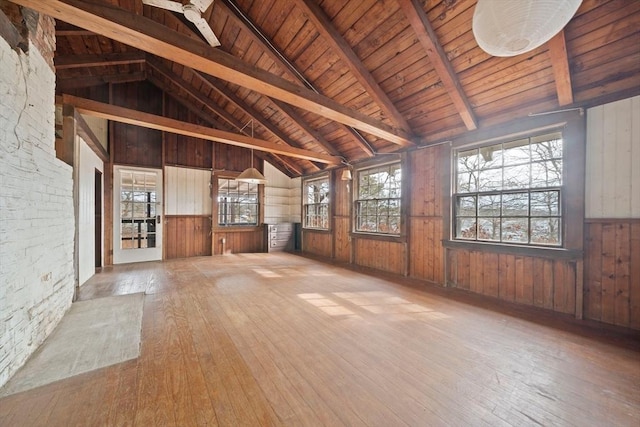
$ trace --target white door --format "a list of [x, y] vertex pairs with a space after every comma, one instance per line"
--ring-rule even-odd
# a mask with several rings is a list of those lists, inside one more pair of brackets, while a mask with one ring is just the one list
[[149, 261], [162, 259], [162, 170], [122, 167], [124, 166], [114, 166], [114, 224], [113, 228], [114, 240], [113, 264]]

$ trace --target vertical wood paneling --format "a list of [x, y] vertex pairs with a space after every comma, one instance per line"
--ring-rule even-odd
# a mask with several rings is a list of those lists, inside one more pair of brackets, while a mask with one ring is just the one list
[[590, 319], [636, 329], [640, 329], [640, 221], [632, 219], [607, 219], [586, 223], [585, 263], [584, 317]]
[[195, 256], [206, 256], [211, 255], [211, 222], [209, 217], [195, 216], [167, 216], [165, 220], [166, 221], [165, 249], [165, 255], [167, 259], [192, 257]]
[[640, 161], [640, 96], [591, 108], [587, 112], [587, 158], [586, 193], [586, 218], [640, 218], [640, 172], [637, 166]]
[[304, 252], [318, 256], [328, 258], [332, 258], [332, 242], [333, 238], [332, 234], [325, 232], [318, 232], [311, 230], [304, 230], [302, 239]]
[[349, 217], [336, 217], [334, 220], [334, 228], [335, 250], [334, 256], [337, 262], [350, 262], [351, 253], [350, 230], [350, 221]]
[[381, 240], [363, 239], [359, 238], [355, 240], [355, 263], [360, 266], [371, 268], [401, 275], [404, 273], [404, 244], [400, 243]]
[[211, 215], [211, 201], [209, 185], [211, 177], [211, 172], [207, 170], [165, 166], [166, 186], [166, 194], [165, 213], [168, 215]]
[[259, 228], [254, 230], [223, 231], [214, 233], [213, 238], [214, 255], [223, 255], [221, 240], [225, 239], [225, 252], [234, 254], [241, 253], [253, 253], [264, 252], [264, 231]]

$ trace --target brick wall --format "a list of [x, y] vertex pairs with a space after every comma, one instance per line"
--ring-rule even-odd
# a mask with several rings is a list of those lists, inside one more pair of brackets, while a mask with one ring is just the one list
[[74, 286], [73, 255], [74, 220], [72, 190], [72, 169], [56, 158], [54, 148], [54, 100], [55, 78], [51, 63], [55, 42], [52, 19], [37, 15], [35, 29], [31, 23], [29, 39], [35, 42], [29, 46], [28, 53], [16, 52], [0, 36], [0, 368], [0, 387], [19, 368], [52, 331], [71, 304]]

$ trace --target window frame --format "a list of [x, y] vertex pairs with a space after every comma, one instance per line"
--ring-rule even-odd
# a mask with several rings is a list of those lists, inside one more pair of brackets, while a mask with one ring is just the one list
[[[406, 193], [405, 184], [406, 179], [402, 172], [405, 170], [404, 162], [400, 159], [382, 163], [370, 164], [364, 165], [355, 169], [353, 182], [354, 190], [352, 194], [352, 233], [356, 235], [364, 235], [370, 237], [376, 237], [397, 239], [404, 237], [405, 211], [404, 193]], [[365, 230], [359, 228], [360, 210], [360, 203], [366, 201], [379, 201], [382, 200], [387, 200], [391, 206], [391, 201], [397, 201], [397, 215], [392, 215], [397, 218], [397, 232], [389, 232], [373, 230]], [[379, 170], [385, 168], [390, 168], [396, 165], [400, 168], [400, 180], [397, 186], [393, 190], [399, 191], [399, 195], [395, 197], [371, 198], [360, 198], [360, 189], [361, 175], [369, 171]], [[376, 219], [376, 229], [381, 225]], [[387, 224], [389, 221], [390, 215], [387, 215]]]
[[[323, 175], [309, 177], [302, 180], [302, 227], [307, 230], [322, 231], [327, 231], [331, 230], [331, 219], [332, 197], [332, 182], [330, 174], [321, 174]], [[308, 203], [308, 184], [316, 182], [325, 182], [327, 183], [326, 202], [312, 203]], [[312, 226], [307, 223], [309, 215], [307, 212], [310, 206], [316, 206], [316, 208], [324, 208], [324, 213], [314, 215], [321, 218], [325, 216], [326, 227], [320, 226]]]
[[[223, 205], [228, 205], [229, 201], [224, 203], [220, 201], [220, 180], [236, 181], [238, 176], [215, 176], [214, 183], [213, 182], [215, 194], [214, 196], [215, 210], [212, 220], [216, 229], [235, 229], [254, 229], [260, 227], [263, 222], [263, 184], [253, 184], [257, 186], [256, 197], [256, 223], [232, 223], [220, 224], [220, 220], [221, 210]], [[252, 184], [246, 183], [248, 185]]]
[[[451, 151], [452, 169], [451, 216], [451, 240], [458, 242], [493, 244], [534, 248], [549, 248], [562, 249], [566, 247], [565, 233], [566, 215], [563, 207], [565, 172], [566, 141], [564, 133], [559, 129], [528, 133], [472, 145], [457, 147]], [[459, 176], [464, 173], [459, 170], [459, 154], [476, 150], [477, 164], [469, 170], [472, 176], [476, 172], [476, 184], [468, 191], [461, 191], [459, 187]], [[559, 183], [541, 186], [536, 186], [532, 169], [537, 165], [560, 161]], [[492, 152], [489, 148], [500, 147], [496, 152], [504, 153], [506, 149], [516, 149], [527, 146], [527, 157], [519, 162], [505, 164], [501, 153], [501, 162], [498, 166], [490, 164], [483, 152]], [[540, 240], [535, 241], [534, 222], [557, 223], [557, 242], [546, 243]], [[532, 213], [533, 198], [537, 194], [550, 196], [555, 193], [555, 211], [546, 215]], [[529, 182], [525, 185], [508, 187], [504, 183], [506, 170], [524, 167], [527, 171]], [[549, 157], [534, 158], [532, 147], [536, 144], [554, 141], [561, 140], [559, 157], [553, 154]], [[480, 178], [484, 172], [492, 173], [499, 171], [501, 185], [488, 189], [480, 188]], [[523, 195], [526, 199], [526, 214], [513, 212], [505, 214], [505, 197], [515, 199], [519, 197], [524, 208]], [[476, 229], [469, 237], [458, 236], [458, 227], [465, 220]], [[491, 199], [495, 208], [491, 215], [481, 215], [481, 199]], [[474, 206], [474, 214], [460, 215], [462, 199], [470, 200]], [[493, 236], [483, 238], [480, 233], [480, 226], [483, 222], [492, 224]], [[516, 240], [505, 237], [505, 224], [511, 228], [511, 234]], [[523, 233], [517, 231], [526, 227], [526, 241], [516, 239]], [[496, 220], [498, 234], [496, 239], [495, 232]], [[482, 168], [483, 161], [490, 166]], [[497, 197], [497, 203], [492, 199]]]

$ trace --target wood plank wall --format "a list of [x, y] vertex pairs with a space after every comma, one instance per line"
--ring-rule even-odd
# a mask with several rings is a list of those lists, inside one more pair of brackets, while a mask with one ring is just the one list
[[211, 220], [209, 216], [189, 215], [172, 216], [168, 215], [165, 218], [165, 233], [164, 237], [165, 247], [165, 259], [180, 258], [211, 255], [212, 246], [211, 243]]
[[640, 219], [587, 219], [585, 241], [585, 317], [591, 319], [626, 327], [640, 329]]

